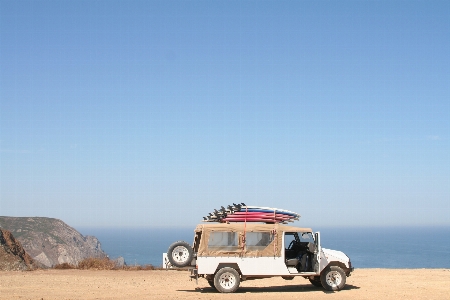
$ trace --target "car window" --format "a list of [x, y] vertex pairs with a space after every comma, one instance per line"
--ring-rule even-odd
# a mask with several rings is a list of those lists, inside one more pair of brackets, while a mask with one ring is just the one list
[[295, 241], [295, 237], [293, 233], [287, 233], [286, 232], [284, 242], [286, 250], [290, 244], [294, 239]]
[[314, 243], [314, 239], [312, 233], [310, 232], [305, 232], [300, 234], [299, 235], [300, 241], [303, 242], [309, 242]]
[[211, 232], [208, 242], [208, 248], [211, 248], [216, 250], [229, 251], [233, 251], [238, 250], [238, 234], [235, 232]]
[[246, 249], [249, 250], [262, 250], [266, 248], [272, 241], [273, 239], [273, 235], [269, 232], [247, 232], [246, 235]]
[[287, 249], [292, 241], [296, 240], [300, 242], [309, 242], [314, 243], [314, 239], [312, 234], [311, 232], [307, 232], [301, 233], [300, 232], [290, 233], [286, 232], [285, 235], [285, 248]]

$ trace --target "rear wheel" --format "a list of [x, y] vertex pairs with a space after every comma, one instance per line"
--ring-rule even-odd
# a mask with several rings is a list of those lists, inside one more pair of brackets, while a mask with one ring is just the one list
[[210, 286], [211, 287], [215, 289], [216, 289], [214, 285], [214, 280], [209, 280], [207, 281]]
[[326, 290], [333, 291], [337, 291], [342, 289], [345, 285], [346, 281], [346, 277], [345, 273], [340, 267], [336, 266], [329, 266], [322, 271], [320, 278], [322, 285]]
[[323, 288], [321, 287], [323, 287], [320, 279], [320, 276], [315, 276], [313, 279], [309, 278], [310, 283], [317, 287]]
[[170, 263], [174, 266], [179, 267], [184, 267], [190, 264], [191, 261], [193, 257], [193, 250], [191, 246], [186, 242], [182, 241], [179, 241], [174, 243], [169, 247], [167, 255]]
[[234, 269], [229, 267], [226, 267], [221, 269], [215, 274], [214, 279], [214, 285], [217, 290], [222, 293], [230, 293], [234, 292], [238, 289], [240, 282], [240, 276], [238, 272]]

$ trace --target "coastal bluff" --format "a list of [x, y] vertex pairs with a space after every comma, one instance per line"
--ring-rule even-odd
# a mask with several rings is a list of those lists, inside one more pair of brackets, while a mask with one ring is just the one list
[[101, 249], [101, 245], [97, 238], [93, 236], [82, 236], [79, 232], [62, 221], [58, 219], [42, 217], [10, 217], [0, 216], [0, 228], [9, 231], [21, 244], [26, 253], [34, 260], [46, 267], [52, 267], [58, 264], [67, 263], [76, 265], [82, 260], [89, 257], [95, 257], [100, 258], [107, 257], [107, 254]]
[[37, 267], [35, 263], [31, 257], [26, 253], [19, 241], [17, 241], [9, 231], [0, 228], [0, 270], [6, 271], [31, 270]]

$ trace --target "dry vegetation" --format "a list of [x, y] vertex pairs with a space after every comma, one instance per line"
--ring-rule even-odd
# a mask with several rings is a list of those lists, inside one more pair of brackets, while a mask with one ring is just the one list
[[77, 266], [67, 263], [58, 264], [53, 267], [55, 269], [65, 270], [69, 269], [92, 270], [127, 270], [131, 271], [144, 270], [154, 270], [161, 269], [150, 265], [142, 265], [144, 266], [139, 265], [127, 266], [128, 265], [121, 266], [117, 266], [116, 262], [113, 261], [108, 258], [87, 258], [79, 262]]
[[61, 263], [63, 264], [58, 264], [53, 267], [55, 269], [76, 269], [76, 266], [73, 265], [68, 263]]
[[78, 269], [89, 270], [112, 270], [116, 268], [117, 267], [115, 263], [108, 258], [87, 258], [79, 262], [77, 267]]

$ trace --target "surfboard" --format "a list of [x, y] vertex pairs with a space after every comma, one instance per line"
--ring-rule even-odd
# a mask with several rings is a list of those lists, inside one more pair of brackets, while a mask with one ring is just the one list
[[240, 211], [242, 212], [236, 212], [231, 214], [227, 214], [227, 216], [234, 215], [232, 216], [237, 215], [241, 216], [250, 215], [257, 215], [278, 216], [282, 216], [292, 218], [297, 218], [297, 217], [290, 215], [278, 212], [274, 213], [262, 212], [245, 212]]
[[222, 219], [239, 218], [266, 218], [282, 220], [293, 220], [295, 219], [291, 217], [286, 215], [276, 214], [277, 215], [269, 214], [245, 214], [241, 215], [237, 214], [231, 214], [233, 215], [229, 215]]
[[241, 218], [243, 219], [236, 219], [228, 220], [226, 219], [222, 220], [222, 223], [231, 222], [241, 222], [239, 223], [246, 222], [252, 222], [269, 223], [280, 223], [287, 224], [287, 221], [280, 220], [266, 219], [247, 219]]
[[288, 220], [292, 219], [292, 218], [284, 216], [280, 216], [260, 215], [233, 215], [222, 218], [224, 219], [233, 219], [237, 218], [242, 219], [248, 218], [249, 219], [253, 219], [257, 218], [264, 219], [275, 219], [284, 220]]
[[212, 213], [209, 213], [207, 217], [203, 217], [205, 222], [262, 222], [281, 223], [292, 222], [299, 219], [300, 215], [294, 212], [277, 208], [254, 206], [248, 206], [244, 203], [238, 204], [234, 203], [226, 207], [222, 206], [218, 209], [214, 209]]
[[281, 213], [295, 217], [300, 217], [300, 215], [296, 213], [290, 211], [282, 210], [275, 208], [264, 208], [250, 207], [252, 208], [246, 207], [248, 208], [241, 209], [241, 211], [246, 210], [244, 211], [252, 212], [256, 212], [275, 213]]

